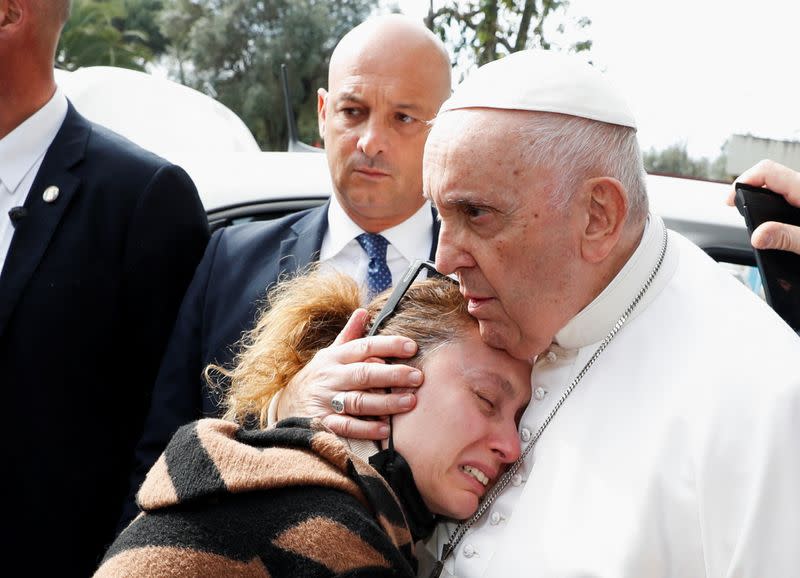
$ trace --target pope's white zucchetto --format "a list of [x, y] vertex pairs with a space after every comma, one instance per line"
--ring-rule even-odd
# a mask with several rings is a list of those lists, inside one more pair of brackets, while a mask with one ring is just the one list
[[626, 102], [601, 72], [581, 59], [578, 55], [552, 52], [539, 49], [520, 51], [481, 66], [468, 76], [455, 90], [451, 97], [442, 105], [439, 114], [449, 111], [468, 108], [485, 108], [560, 113], [628, 127], [636, 128], [635, 119]]

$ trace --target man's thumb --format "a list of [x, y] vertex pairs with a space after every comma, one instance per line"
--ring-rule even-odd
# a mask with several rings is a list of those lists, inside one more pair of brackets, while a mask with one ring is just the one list
[[753, 247], [760, 249], [774, 249], [794, 252], [800, 255], [800, 227], [774, 222], [767, 222], [760, 225], [753, 233], [751, 240]]

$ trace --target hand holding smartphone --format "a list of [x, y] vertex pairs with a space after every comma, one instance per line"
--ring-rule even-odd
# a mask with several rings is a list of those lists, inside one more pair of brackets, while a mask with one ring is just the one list
[[[800, 330], [800, 255], [786, 251], [754, 249], [757, 264], [765, 291], [766, 300], [781, 317], [795, 330]], [[744, 216], [749, 235], [763, 222], [774, 221], [800, 226], [800, 208], [790, 205], [783, 196], [767, 189], [736, 182], [735, 187], [735, 203], [740, 213]]]

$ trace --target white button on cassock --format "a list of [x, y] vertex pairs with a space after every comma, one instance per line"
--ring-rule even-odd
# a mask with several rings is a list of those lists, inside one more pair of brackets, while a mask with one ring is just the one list
[[511, 484], [514, 486], [520, 486], [522, 483], [522, 476], [519, 474], [514, 474], [511, 479]]
[[526, 443], [530, 441], [532, 435], [530, 430], [526, 428], [522, 428], [520, 431], [520, 437], [522, 441]]
[[541, 387], [537, 387], [534, 391], [534, 395], [535, 399], [540, 401], [543, 400], [547, 392], [546, 390]]
[[476, 554], [476, 552], [475, 548], [471, 544], [467, 544], [466, 546], [465, 544], [463, 551], [464, 555], [466, 558], [470, 558]]
[[490, 520], [490, 524], [493, 525], [498, 525], [503, 517], [497, 512], [493, 512], [491, 515]]

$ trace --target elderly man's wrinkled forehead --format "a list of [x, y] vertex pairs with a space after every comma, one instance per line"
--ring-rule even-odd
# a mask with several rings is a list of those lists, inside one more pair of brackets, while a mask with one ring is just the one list
[[501, 115], [509, 111], [496, 110], [480, 108], [470, 108], [440, 113], [431, 123], [431, 135], [457, 133], [461, 134], [474, 133], [482, 130], [492, 116]]
[[423, 160], [423, 192], [426, 197], [436, 202], [436, 191], [473, 187], [479, 181], [493, 181], [495, 172], [520, 173], [526, 165], [527, 143], [523, 141], [525, 133], [520, 128], [527, 118], [535, 112], [475, 108], [454, 110], [438, 115], [434, 121], [425, 146]]
[[510, 151], [519, 149], [519, 138], [526, 133], [521, 128], [526, 125], [526, 120], [536, 113], [525, 111], [479, 108], [469, 108], [450, 111], [438, 115], [431, 123], [432, 127], [426, 146], [426, 155], [445, 144], [451, 149], [467, 148], [476, 159], [480, 157], [481, 153], [492, 148], [502, 147]]

